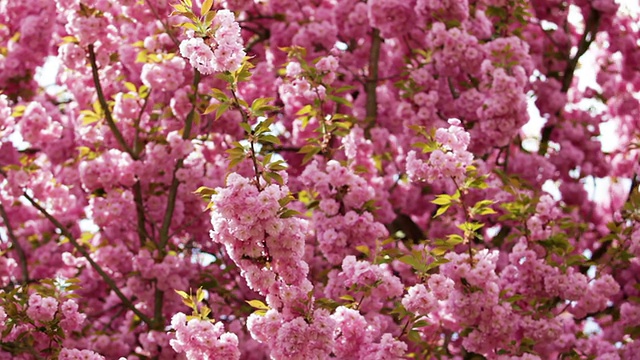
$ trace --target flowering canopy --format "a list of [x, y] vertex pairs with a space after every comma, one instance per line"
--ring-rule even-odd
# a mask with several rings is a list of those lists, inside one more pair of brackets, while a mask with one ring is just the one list
[[[640, 34], [638, 9], [614, 0], [118, 0], [0, 1], [0, 359], [636, 359], [640, 351], [640, 201], [638, 187], [640, 135]], [[44, 87], [41, 74], [56, 69], [55, 85]]]

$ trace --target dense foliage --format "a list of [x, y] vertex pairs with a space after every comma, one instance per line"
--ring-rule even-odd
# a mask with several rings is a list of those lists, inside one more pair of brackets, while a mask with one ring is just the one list
[[[640, 114], [640, 19], [629, 1], [599, 0], [193, 0], [0, 0], [0, 359], [569, 359], [639, 359], [640, 343], [640, 197], [638, 193]], [[56, 86], [43, 88], [35, 74], [57, 68]], [[602, 124], [613, 131], [603, 145]]]

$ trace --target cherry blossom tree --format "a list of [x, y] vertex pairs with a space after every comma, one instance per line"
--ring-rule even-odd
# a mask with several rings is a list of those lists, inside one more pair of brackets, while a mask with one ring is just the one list
[[[640, 135], [640, 18], [631, 1], [597, 0], [55, 0], [0, 2], [0, 359], [637, 359], [640, 352]], [[44, 88], [36, 73], [56, 70], [55, 86]]]

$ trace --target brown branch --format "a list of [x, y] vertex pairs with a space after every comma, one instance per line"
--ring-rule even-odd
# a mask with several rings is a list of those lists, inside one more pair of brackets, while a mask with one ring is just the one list
[[[178, 188], [180, 183], [177, 177], [177, 171], [183, 166], [184, 160], [182, 158], [177, 160], [176, 164], [173, 170], [172, 181], [169, 190], [167, 205], [161, 228], [159, 232], [159, 253], [164, 256], [166, 246], [170, 238], [169, 234], [170, 226], [171, 225], [177, 197]], [[198, 86], [201, 79], [200, 72], [194, 69], [194, 73], [193, 86], [194, 92], [191, 109], [185, 121], [185, 125], [182, 136], [183, 140], [189, 140], [193, 123], [195, 117], [198, 97]], [[155, 329], [162, 329], [164, 324], [164, 320], [162, 312], [164, 297], [164, 293], [158, 287], [158, 278], [155, 282], [154, 299], [154, 315], [153, 324], [149, 325]]]
[[[133, 150], [128, 146], [121, 133], [116, 125], [105, 97], [100, 83], [94, 48], [92, 44], [88, 47], [94, 82], [99, 102], [104, 113], [108, 125], [114, 136], [122, 148], [131, 156], [133, 160], [138, 160], [140, 151], [139, 134], [139, 123], [148, 103], [151, 91], [146, 96], [137, 117], [136, 121], [134, 125], [136, 130], [134, 139]], [[138, 179], [133, 187], [133, 193], [136, 206], [137, 222], [137, 226], [140, 244], [144, 246], [146, 239], [150, 239], [145, 227], [146, 221], [144, 214], [144, 207], [140, 180]]]
[[[177, 178], [177, 172], [183, 165], [184, 159], [179, 159], [173, 169], [172, 180], [169, 191], [167, 207], [165, 213], [159, 235], [159, 249], [162, 253], [169, 239], [169, 230], [175, 208], [175, 204], [177, 196], [177, 192], [179, 185], [179, 181]], [[193, 81], [194, 95], [192, 101], [192, 107], [186, 119], [182, 138], [187, 141], [190, 137], [190, 134], [193, 122], [196, 112], [198, 93], [198, 86], [200, 82], [200, 72], [194, 69], [195, 72]]]
[[100, 83], [94, 45], [90, 44], [88, 47], [89, 57], [91, 65], [94, 85], [95, 85], [99, 103], [104, 111], [107, 124], [117, 141], [124, 150], [126, 152], [130, 154], [135, 161], [137, 158], [134, 152], [127, 144], [121, 133], [117, 127], [110, 111]]
[[139, 238], [140, 246], [143, 247], [148, 239], [151, 239], [146, 229], [146, 220], [144, 212], [144, 201], [142, 195], [142, 190], [140, 180], [138, 179], [133, 186], [133, 190], [134, 200], [136, 206], [137, 226], [137, 230]]
[[115, 282], [93, 259], [88, 251], [81, 245], [77, 241], [66, 227], [55, 218], [34, 199], [25, 192], [23, 192], [23, 196], [54, 225], [60, 230], [61, 234], [65, 236], [76, 250], [88, 261], [91, 266], [101, 277], [127, 308], [129, 308], [138, 318], [149, 326], [152, 326], [152, 320], [147, 316], [135, 307], [131, 300], [123, 294]]
[[164, 319], [162, 311], [163, 307], [164, 299], [164, 295], [163, 291], [158, 288], [158, 283], [160, 280], [156, 278], [154, 281], [154, 314], [153, 323], [151, 326], [151, 328], [161, 331], [164, 330]]
[[[132, 188], [136, 207], [137, 225], [137, 230], [141, 248], [145, 245], [147, 239], [151, 239], [151, 238], [146, 230], [146, 218], [144, 212], [144, 200], [142, 194], [142, 189], [140, 179], [138, 178]], [[134, 159], [139, 157], [142, 150], [141, 144], [139, 140], [140, 126], [141, 119], [147, 106], [152, 89], [150, 89], [145, 98], [134, 124], [135, 130], [135, 134], [133, 147], [133, 151], [135, 155]]]
[[366, 102], [365, 107], [366, 112], [365, 114], [366, 130], [367, 134], [370, 128], [374, 126], [377, 118], [377, 96], [376, 92], [378, 83], [379, 63], [380, 51], [382, 40], [379, 29], [374, 28], [372, 32], [372, 40], [369, 59], [368, 70], [368, 76], [365, 83]]
[[139, 158], [140, 152], [142, 151], [141, 144], [139, 140], [140, 126], [141, 119], [148, 104], [152, 89], [149, 89], [144, 99], [144, 101], [141, 107], [137, 117], [134, 123], [135, 132], [133, 148], [133, 151], [135, 155], [135, 159]]
[[[567, 93], [573, 80], [574, 74], [580, 58], [585, 54], [596, 37], [600, 23], [601, 16], [600, 12], [592, 8], [586, 23], [584, 32], [578, 45], [577, 51], [574, 57], [570, 59], [566, 66], [562, 80], [561, 92]], [[540, 145], [538, 153], [540, 155], [545, 155], [548, 149], [548, 144], [556, 125], [545, 125], [542, 130]]]
[[[602, 258], [607, 252], [610, 246], [612, 245], [613, 241], [608, 241], [601, 244], [599, 248], [593, 251], [589, 261], [596, 262]], [[625, 204], [626, 205], [633, 200], [634, 191], [638, 191], [638, 187], [640, 184], [640, 175], [634, 174], [632, 181], [631, 186], [629, 190]], [[583, 273], [586, 273], [590, 266], [581, 266], [579, 270]]]
[[22, 274], [23, 283], [27, 284], [29, 281], [29, 276], [26, 255], [23, 249], [14, 233], [10, 223], [9, 218], [1, 202], [0, 204], [0, 214], [7, 229], [7, 233], [10, 240], [11, 240], [12, 246], [17, 252]]

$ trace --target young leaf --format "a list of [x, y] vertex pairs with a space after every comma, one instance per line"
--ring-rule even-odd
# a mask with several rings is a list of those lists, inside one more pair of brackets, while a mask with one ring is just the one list
[[211, 8], [213, 4], [213, 0], [204, 0], [203, 4], [202, 2], [201, 12], [200, 10], [201, 16], [205, 16], [205, 14], [207, 14]]

